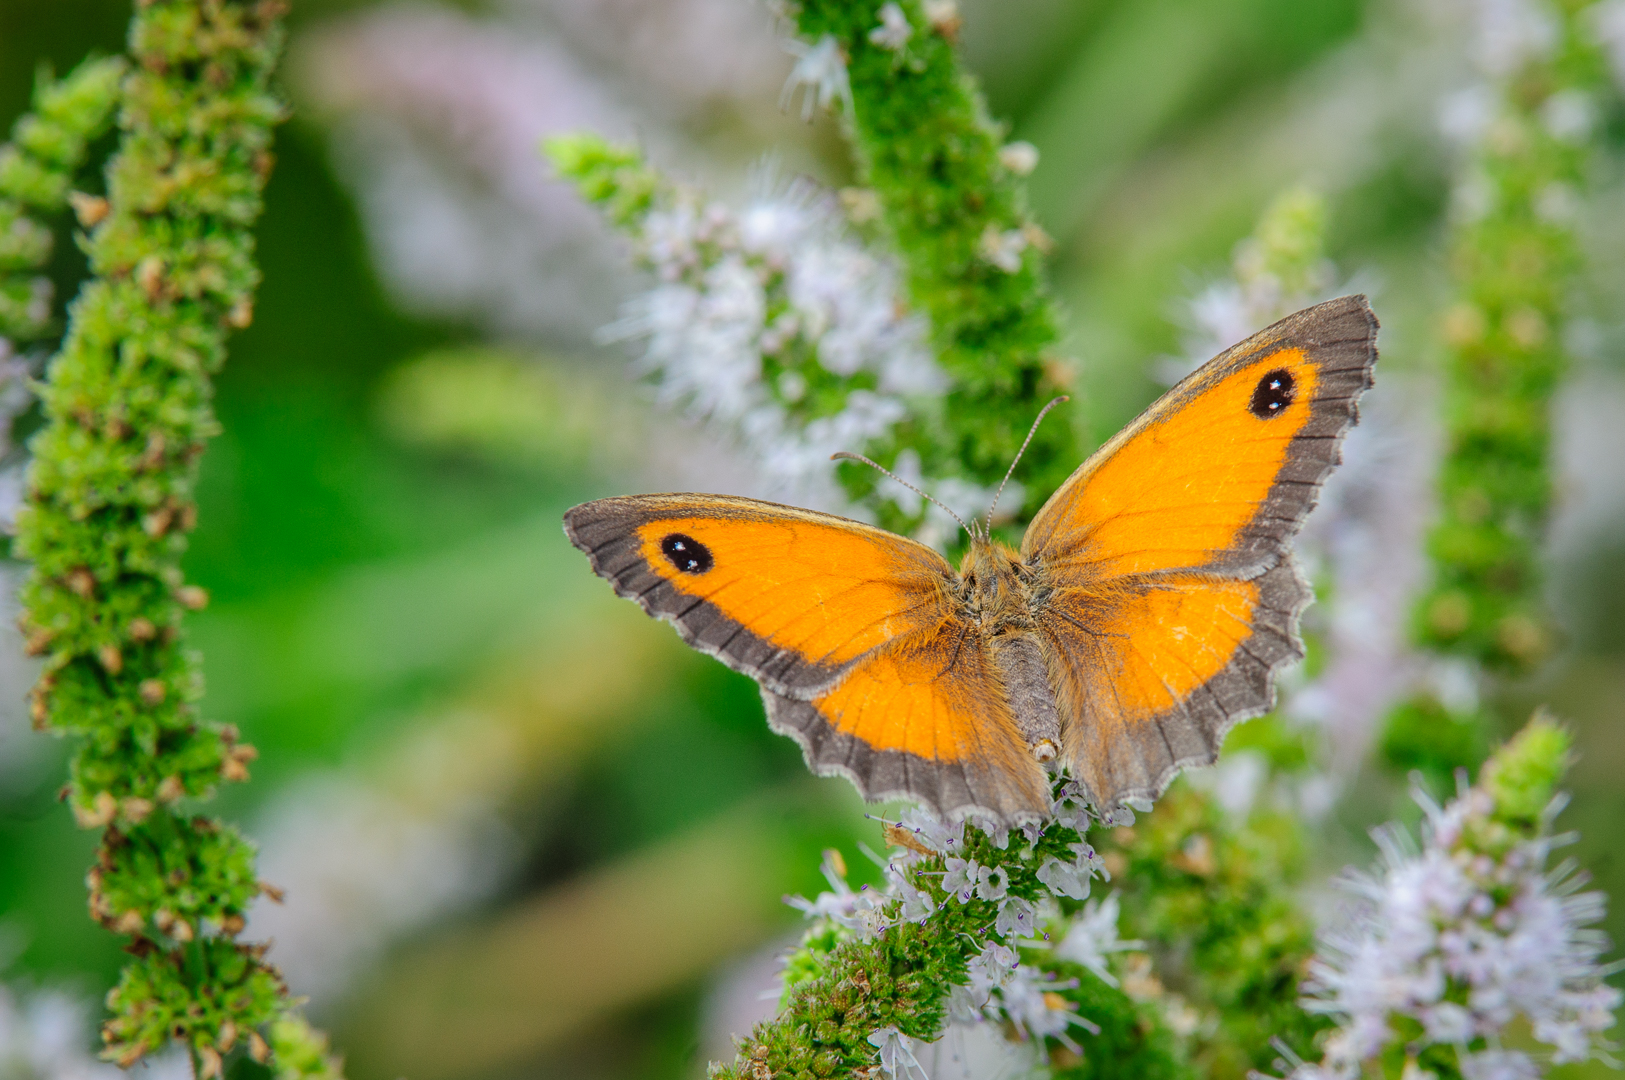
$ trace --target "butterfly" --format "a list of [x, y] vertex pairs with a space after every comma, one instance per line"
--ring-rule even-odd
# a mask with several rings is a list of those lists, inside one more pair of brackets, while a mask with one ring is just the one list
[[689, 644], [759, 682], [770, 728], [797, 740], [815, 774], [846, 776], [868, 800], [908, 797], [946, 818], [976, 815], [1005, 824], [1047, 817], [1052, 807], [1049, 769], [1064, 767], [1096, 807], [1157, 797], [1181, 768], [1212, 763], [1230, 726], [1273, 708], [1275, 673], [1304, 654], [1296, 623], [1312, 594], [1289, 549], [1357, 418], [1357, 400], [1372, 382], [1377, 321], [1363, 295], [1329, 301], [1285, 318], [1201, 366], [1086, 460], [1037, 512], [1016, 550], [976, 528], [957, 572], [934, 548], [864, 523], [778, 504], [722, 495], [660, 494], [600, 499], [567, 511], [565, 533], [618, 593], [672, 624]]

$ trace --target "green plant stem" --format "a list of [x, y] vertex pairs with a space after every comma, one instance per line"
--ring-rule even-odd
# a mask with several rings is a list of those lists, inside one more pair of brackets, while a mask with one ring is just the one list
[[[1433, 654], [1468, 662], [1475, 672], [1516, 676], [1530, 672], [1551, 653], [1557, 637], [1544, 601], [1540, 557], [1553, 491], [1550, 451], [1553, 395], [1568, 365], [1562, 334], [1572, 284], [1583, 259], [1574, 219], [1598, 141], [1589, 130], [1555, 130], [1550, 118], [1553, 104], [1588, 108], [1609, 91], [1607, 65], [1590, 28], [1587, 0], [1554, 0], [1545, 4], [1561, 29], [1556, 49], [1495, 85], [1499, 110], [1463, 167], [1457, 218], [1450, 239], [1450, 263], [1457, 299], [1441, 321], [1445, 348], [1444, 453], [1438, 476], [1439, 511], [1426, 541], [1432, 579], [1413, 609], [1413, 638]], [[1449, 790], [1453, 771], [1483, 762], [1498, 722], [1486, 706], [1464, 710], [1426, 688], [1397, 705], [1386, 718], [1380, 748], [1391, 767], [1421, 770], [1435, 790]]]
[[[1042, 252], [1049, 242], [1029, 219], [1022, 180], [1000, 160], [1001, 131], [992, 123], [972, 78], [962, 70], [952, 44], [953, 25], [931, 26], [919, 0], [901, 2], [912, 31], [901, 52], [872, 41], [881, 4], [855, 0], [802, 0], [791, 8], [800, 37], [811, 43], [832, 35], [846, 55], [853, 109], [847, 127], [860, 178], [877, 195], [882, 226], [904, 266], [911, 305], [929, 316], [938, 360], [951, 379], [939, 436], [919, 426], [898, 432], [898, 445], [919, 451], [927, 475], [964, 475], [986, 484], [999, 481], [1040, 407], [1061, 391], [1062, 367], [1056, 362], [1057, 316], [1042, 275]], [[1029, 516], [1081, 461], [1070, 424], [1052, 421], [1040, 430], [1024, 461]], [[986, 245], [1000, 236], [1021, 237], [1020, 267], [1010, 272], [989, 259]], [[842, 480], [855, 496], [866, 496], [877, 480], [871, 471], [843, 465]]]
[[[201, 1077], [220, 1075], [224, 1056], [241, 1047], [263, 1061], [271, 1049], [260, 1029], [291, 1007], [287, 990], [259, 947], [237, 942], [248, 906], [264, 888], [254, 875], [254, 849], [234, 828], [185, 810], [225, 781], [246, 779], [253, 752], [231, 730], [199, 718], [200, 671], [179, 633], [183, 615], [207, 601], [202, 589], [185, 584], [179, 562], [194, 522], [198, 458], [214, 428], [210, 377], [224, 361], [227, 334], [250, 323], [257, 275], [251, 234], [271, 165], [271, 132], [284, 110], [267, 85], [282, 41], [280, 0], [141, 0], [130, 28], [131, 67], [120, 88], [119, 149], [108, 166], [107, 202], [85, 244], [93, 277], [71, 306], [67, 335], [40, 394], [47, 424], [33, 441], [26, 505], [19, 518], [18, 546], [34, 567], [22, 593], [29, 650], [46, 658], [31, 706], [37, 727], [77, 739], [65, 798], [82, 827], [104, 829], [90, 884], [92, 917], [129, 940], [133, 958], [107, 1002], [115, 1015], [104, 1025], [105, 1056], [127, 1066], [173, 1039], [187, 1046]], [[61, 198], [65, 182], [46, 191]]]

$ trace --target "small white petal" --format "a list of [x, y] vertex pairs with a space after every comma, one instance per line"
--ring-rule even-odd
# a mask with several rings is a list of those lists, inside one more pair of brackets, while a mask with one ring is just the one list
[[914, 32], [905, 12], [894, 0], [889, 0], [879, 10], [880, 25], [868, 33], [868, 40], [879, 47], [898, 53], [904, 49]]

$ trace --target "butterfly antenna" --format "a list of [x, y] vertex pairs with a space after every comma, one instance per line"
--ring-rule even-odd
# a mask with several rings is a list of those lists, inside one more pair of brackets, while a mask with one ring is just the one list
[[939, 500], [898, 476], [878, 463], [860, 454], [843, 451], [832, 454], [831, 460], [854, 460], [868, 465], [935, 505], [954, 519], [970, 535], [975, 536], [975, 531], [966, 522]]
[[1063, 395], [1055, 398], [1046, 404], [1034, 420], [1028, 433], [1000, 484], [987, 514], [987, 532], [991, 535], [991, 523], [1004, 489], [1013, 475], [1015, 469], [1035, 435], [1046, 414], [1060, 404], [1068, 401], [1070, 397]]

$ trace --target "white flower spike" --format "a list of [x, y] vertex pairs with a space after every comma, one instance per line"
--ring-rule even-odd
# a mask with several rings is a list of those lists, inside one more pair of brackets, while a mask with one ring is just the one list
[[[907, 311], [897, 268], [849, 236], [834, 199], [807, 184], [775, 185], [770, 182], [738, 212], [679, 188], [672, 203], [646, 215], [639, 237], [639, 254], [661, 283], [627, 305], [623, 318], [605, 331], [606, 339], [643, 339], [642, 370], [654, 376], [661, 398], [733, 430], [766, 475], [785, 485], [784, 497], [833, 511], [845, 508], [829, 459], [834, 452], [859, 448], [890, 431], [909, 411], [905, 399], [939, 393], [947, 384], [928, 347], [925, 322]], [[829, 375], [844, 380], [864, 376], [874, 387], [841, 390], [838, 410], [808, 417], [806, 403], [815, 384], [829, 403]]]
[[[1424, 1035], [1411, 1046], [1455, 1046], [1463, 1077], [1472, 1080], [1531, 1080], [1542, 1072], [1528, 1052], [1497, 1048], [1503, 1031], [1521, 1017], [1555, 1064], [1608, 1056], [1602, 1039], [1625, 995], [1601, 980], [1608, 970], [1598, 959], [1608, 946], [1605, 937], [1589, 927], [1604, 916], [1603, 894], [1574, 891], [1579, 883], [1569, 868], [1544, 869], [1554, 839], [1545, 836], [1486, 846], [1478, 838], [1493, 834], [1494, 801], [1486, 791], [1475, 787], [1442, 807], [1418, 792], [1426, 817], [1420, 851], [1407, 833], [1392, 827], [1374, 834], [1384, 857], [1375, 872], [1348, 877], [1346, 887], [1364, 903], [1350, 925], [1325, 937], [1321, 953], [1311, 967], [1306, 1008], [1337, 1017], [1342, 1026], [1327, 1040], [1325, 1062], [1296, 1070], [1298, 1077], [1352, 1078], [1398, 1037], [1391, 1020], [1407, 1016], [1421, 1024]], [[1477, 1039], [1490, 1048], [1468, 1053]]]

